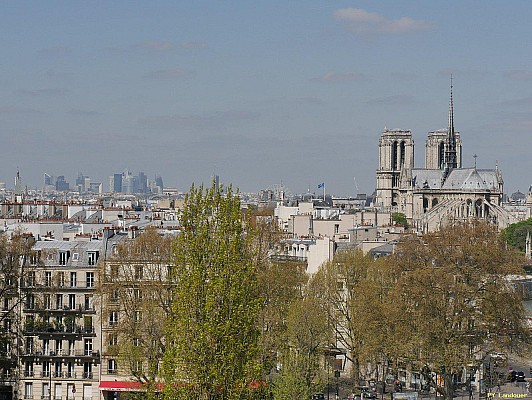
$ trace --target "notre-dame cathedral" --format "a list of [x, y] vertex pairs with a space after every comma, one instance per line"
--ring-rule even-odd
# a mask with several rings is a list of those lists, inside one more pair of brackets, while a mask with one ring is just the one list
[[462, 143], [460, 135], [454, 128], [452, 83], [451, 90], [448, 128], [429, 133], [425, 145], [425, 168], [414, 168], [414, 141], [410, 130], [384, 130], [379, 141], [379, 164], [376, 174], [377, 182], [376, 205], [387, 210], [404, 213], [413, 227], [423, 231], [434, 231], [448, 220], [467, 220], [473, 218], [485, 219], [503, 228], [516, 220], [502, 207], [503, 193], [503, 178], [498, 168], [490, 169], [464, 168], [462, 164]]

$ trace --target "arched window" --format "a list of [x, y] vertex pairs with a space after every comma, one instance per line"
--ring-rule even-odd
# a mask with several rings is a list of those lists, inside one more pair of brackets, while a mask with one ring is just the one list
[[440, 169], [442, 169], [444, 168], [445, 152], [445, 146], [443, 141], [439, 143], [438, 148], [438, 165]]
[[397, 141], [394, 141], [392, 145], [392, 170], [397, 170], [398, 164], [398, 154], [399, 146]]
[[400, 145], [400, 166], [401, 168], [404, 167], [405, 161], [405, 156], [406, 146], [404, 141], [402, 141]]

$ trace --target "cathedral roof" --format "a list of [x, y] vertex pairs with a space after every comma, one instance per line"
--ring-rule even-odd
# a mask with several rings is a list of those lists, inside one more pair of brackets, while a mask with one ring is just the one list
[[484, 191], [498, 188], [498, 174], [496, 170], [488, 169], [464, 168], [457, 168], [451, 170], [445, 181], [442, 182], [442, 171], [438, 169], [412, 169], [412, 178], [414, 187], [421, 189], [466, 190], [479, 190]]

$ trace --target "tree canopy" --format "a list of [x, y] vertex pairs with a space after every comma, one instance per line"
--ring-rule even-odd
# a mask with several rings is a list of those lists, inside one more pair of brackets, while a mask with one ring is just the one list
[[256, 377], [256, 363], [258, 335], [257, 318], [261, 303], [258, 295], [256, 267], [254, 263], [253, 231], [247, 219], [242, 216], [239, 199], [230, 187], [223, 191], [213, 185], [208, 189], [192, 187], [186, 197], [180, 221], [182, 230], [175, 243], [173, 253], [173, 265], [170, 275], [172, 286], [171, 312], [167, 324], [168, 345], [164, 363], [166, 380], [165, 391], [169, 398], [219, 399], [241, 399], [251, 379]]

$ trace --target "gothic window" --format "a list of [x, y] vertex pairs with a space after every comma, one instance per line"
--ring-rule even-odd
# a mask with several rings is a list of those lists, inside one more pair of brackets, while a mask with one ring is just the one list
[[392, 147], [392, 170], [396, 170], [398, 165], [398, 148], [399, 146], [397, 141], [394, 141]]
[[406, 146], [404, 141], [402, 141], [400, 147], [400, 166], [403, 167], [404, 167], [405, 162], [405, 158]]

